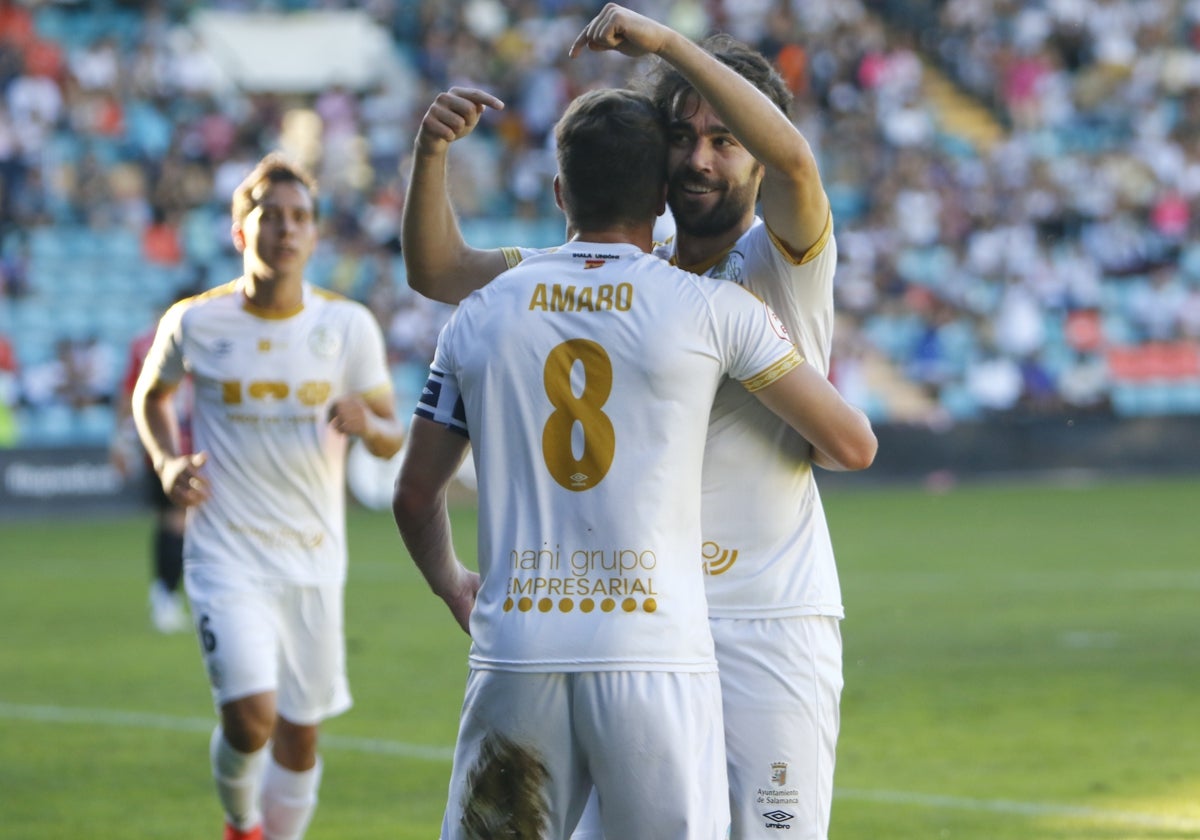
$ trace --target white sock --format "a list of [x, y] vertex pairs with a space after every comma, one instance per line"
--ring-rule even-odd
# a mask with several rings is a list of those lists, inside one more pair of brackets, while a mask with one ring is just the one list
[[263, 776], [261, 803], [265, 840], [301, 840], [313, 815], [317, 802], [317, 793], [321, 778], [322, 762], [319, 756], [314, 767], [306, 771], [296, 772], [282, 767], [271, 757], [268, 761]]
[[249, 754], [238, 751], [226, 740], [222, 728], [218, 725], [214, 730], [210, 743], [210, 758], [219, 799], [230, 824], [241, 830], [248, 830], [259, 824], [262, 818], [258, 803], [263, 773], [269, 750], [264, 748]]

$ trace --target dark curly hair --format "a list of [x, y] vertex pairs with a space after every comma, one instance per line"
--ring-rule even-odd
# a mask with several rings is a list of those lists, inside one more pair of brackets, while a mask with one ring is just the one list
[[[706, 38], [698, 44], [724, 64], [733, 69], [750, 82], [765, 95], [786, 115], [790, 115], [793, 96], [780, 74], [762, 54], [727, 34], [719, 33]], [[642, 86], [662, 113], [669, 119], [678, 115], [677, 110], [694, 89], [691, 83], [667, 62], [658, 59]]]

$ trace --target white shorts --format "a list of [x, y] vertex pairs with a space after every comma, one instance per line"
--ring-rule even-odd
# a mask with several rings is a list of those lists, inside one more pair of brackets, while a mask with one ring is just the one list
[[578, 821], [593, 784], [598, 793], [604, 835], [618, 838], [651, 837], [657, 840], [723, 840], [728, 836], [729, 820], [718, 675], [714, 673], [618, 672], [526, 673], [475, 670], [469, 674], [441, 840], [505, 836], [567, 837]]
[[201, 651], [216, 706], [258, 693], [275, 692], [277, 714], [298, 725], [313, 725], [347, 710], [352, 704], [346, 672], [342, 584], [299, 585], [286, 582], [232, 579], [225, 573], [190, 566], [185, 569], [184, 582], [201, 647]]
[[842, 644], [839, 619], [825, 615], [772, 619], [710, 619], [720, 670], [734, 840], [777, 838], [784, 832], [792, 840], [823, 840], [828, 836], [842, 685]]

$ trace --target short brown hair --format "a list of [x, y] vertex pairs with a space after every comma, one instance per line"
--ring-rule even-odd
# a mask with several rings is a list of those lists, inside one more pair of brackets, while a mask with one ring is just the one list
[[577, 230], [593, 230], [652, 221], [661, 207], [666, 170], [667, 148], [665, 121], [648, 96], [629, 90], [601, 89], [582, 94], [571, 103], [555, 127], [556, 150], [564, 212]]
[[235, 223], [240, 224], [259, 205], [263, 193], [268, 185], [289, 182], [297, 183], [305, 187], [312, 198], [314, 217], [316, 217], [318, 192], [316, 180], [309, 172], [280, 152], [273, 152], [262, 158], [259, 162], [234, 191], [231, 206], [231, 214]]

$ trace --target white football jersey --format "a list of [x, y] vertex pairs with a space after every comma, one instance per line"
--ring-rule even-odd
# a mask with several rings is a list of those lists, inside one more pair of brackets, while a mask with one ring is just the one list
[[573, 242], [558, 249], [533, 255], [463, 301], [443, 330], [418, 414], [469, 431], [475, 460], [479, 498], [479, 566], [484, 579], [471, 619], [471, 663], [474, 668], [534, 671], [640, 670], [709, 671], [716, 668], [707, 620], [701, 552], [701, 466], [709, 412], [719, 383], [728, 375], [752, 391], [768, 385], [803, 361], [764, 301], [743, 290], [681, 271], [631, 245]]
[[186, 564], [239, 569], [241, 574], [303, 583], [342, 582], [346, 573], [344, 464], [347, 438], [331, 428], [328, 418], [331, 402], [345, 395], [391, 392], [382, 333], [373, 315], [361, 304], [305, 284], [302, 308], [286, 317], [271, 317], [250, 307], [237, 280], [174, 305], [162, 318], [145, 369], [158, 381], [177, 383], [188, 373], [194, 381], [193, 449], [209, 455], [203, 471], [211, 486], [211, 498], [190, 510], [185, 535]]
[[[717, 392], [709, 426], [703, 476], [703, 529], [710, 616], [730, 618], [773, 617], [814, 614], [842, 617], [844, 613], [835, 560], [823, 506], [813, 475], [808, 442], [736, 384], [724, 383]], [[686, 268], [744, 286], [767, 302], [782, 321], [804, 357], [824, 373], [828, 371], [833, 329], [833, 280], [838, 256], [830, 217], [825, 234], [800, 261], [793, 260], [775, 240], [759, 218], [725, 254], [711, 264]], [[671, 242], [655, 249], [658, 256], [671, 260], [675, 249]]]

